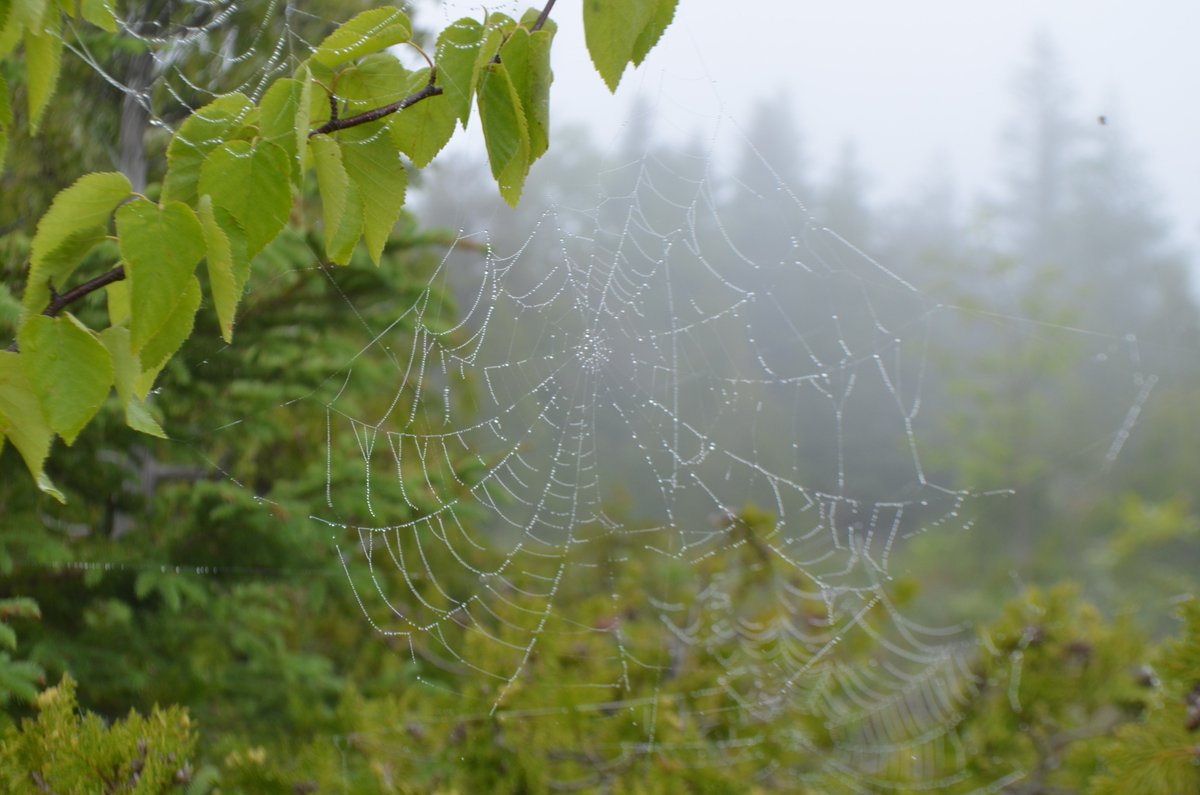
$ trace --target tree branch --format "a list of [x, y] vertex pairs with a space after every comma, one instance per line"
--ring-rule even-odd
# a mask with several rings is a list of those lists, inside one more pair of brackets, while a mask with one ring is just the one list
[[309, 133], [309, 137], [319, 134], [326, 134], [376, 121], [394, 113], [405, 109], [425, 99], [442, 94], [444, 90], [433, 82], [436, 76], [436, 72], [431, 70], [430, 81], [422, 90], [400, 101], [354, 116], [342, 119], [332, 118], [325, 124]]
[[[309, 133], [308, 138], [320, 134], [326, 134], [377, 121], [431, 97], [443, 94], [443, 89], [435, 84], [437, 74], [436, 67], [431, 67], [428, 84], [418, 92], [397, 102], [348, 118], [338, 118], [335, 96], [330, 95], [331, 117], [325, 124]], [[52, 299], [42, 314], [49, 317], [56, 317], [72, 303], [112, 283], [126, 279], [126, 275], [123, 264], [60, 295], [51, 290]], [[557, 0], [548, 0], [530, 30], [535, 33], [543, 28]], [[18, 345], [15, 339], [6, 349], [10, 352], [18, 352]], [[499, 52], [495, 58], [499, 61]]]
[[[310, 138], [318, 134], [326, 134], [373, 122], [410, 107], [418, 102], [443, 93], [443, 89], [435, 84], [436, 78], [436, 67], [431, 67], [429, 82], [422, 90], [400, 101], [341, 120], [337, 116], [335, 96], [330, 95], [331, 109], [331, 118], [325, 124], [309, 133]], [[537, 32], [543, 28], [557, 0], [547, 0], [546, 4], [531, 28], [529, 32]], [[492, 61], [499, 62], [499, 51]]]
[[539, 16], [529, 32], [536, 32], [542, 29], [542, 28], [548, 19], [551, 10], [555, 4], [556, 0], [547, 0], [546, 4]]
[[[111, 270], [60, 295], [51, 291], [53, 297], [51, 301], [41, 314], [50, 317], [55, 317], [62, 313], [70, 304], [112, 283], [126, 279], [124, 265], [119, 265]], [[7, 352], [18, 352], [19, 348], [15, 340], [7, 348]]]

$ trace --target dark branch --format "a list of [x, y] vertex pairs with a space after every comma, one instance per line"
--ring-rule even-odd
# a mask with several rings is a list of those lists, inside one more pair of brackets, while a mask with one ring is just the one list
[[49, 317], [54, 317], [60, 314], [67, 306], [91, 293], [108, 285], [126, 278], [125, 270], [123, 265], [119, 265], [111, 270], [60, 295], [56, 296], [42, 313]]
[[405, 109], [421, 101], [433, 96], [442, 95], [443, 89], [432, 82], [437, 73], [431, 70], [431, 80], [422, 90], [400, 101], [354, 116], [342, 119], [332, 118], [325, 124], [309, 133], [309, 137], [319, 134], [325, 134], [373, 122]]
[[[343, 119], [338, 118], [335, 96], [330, 95], [331, 117], [325, 124], [309, 133], [309, 137], [319, 134], [326, 134], [373, 122], [410, 107], [418, 102], [443, 93], [443, 89], [435, 84], [436, 76], [436, 68], [431, 68], [429, 82], [422, 90], [400, 101], [358, 115]], [[557, 0], [547, 0], [546, 4], [529, 32], [537, 32], [543, 28]], [[499, 63], [499, 51], [492, 62]]]
[[[547, 0], [547, 3], [531, 28], [529, 33], [532, 33], [540, 31], [549, 17], [549, 13], [557, 0]], [[501, 57], [500, 52], [507, 41], [507, 36], [500, 46], [490, 62], [492, 64], [497, 64], [501, 63]]]
[[549, 17], [551, 10], [555, 4], [556, 0], [547, 0], [546, 4], [539, 16], [532, 27], [530, 32], [536, 32], [542, 29]]
[[[42, 314], [49, 317], [55, 317], [62, 313], [69, 305], [94, 292], [112, 283], [126, 279], [124, 265], [119, 265], [111, 270], [60, 295], [51, 290], [52, 300]], [[10, 352], [18, 352], [18, 346], [15, 341], [6, 348]]]

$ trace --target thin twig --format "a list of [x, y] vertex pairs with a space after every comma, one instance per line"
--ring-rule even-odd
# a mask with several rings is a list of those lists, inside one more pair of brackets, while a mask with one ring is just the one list
[[539, 16], [529, 32], [536, 32], [542, 29], [549, 17], [550, 12], [557, 0], [547, 0], [546, 4]]
[[394, 113], [405, 109], [425, 99], [442, 94], [444, 90], [433, 83], [436, 73], [431, 71], [431, 80], [422, 90], [400, 101], [354, 116], [343, 119], [332, 119], [325, 124], [309, 133], [309, 137], [319, 134], [326, 134], [379, 120]]
[[[50, 304], [40, 313], [48, 317], [55, 317], [62, 313], [69, 305], [92, 293], [112, 283], [126, 279], [124, 265], [119, 265], [111, 270], [60, 295], [50, 291], [53, 297]], [[6, 349], [10, 352], [19, 352], [18, 344], [14, 340]]]
[[[421, 101], [443, 93], [443, 89], [435, 84], [436, 78], [436, 68], [431, 63], [429, 82], [422, 90], [398, 102], [345, 119], [338, 119], [335, 111], [327, 123], [309, 133], [309, 137], [319, 134], [326, 134], [373, 122], [409, 107]], [[546, 4], [530, 29], [530, 33], [540, 31], [547, 21], [556, 0], [547, 0]], [[492, 63], [499, 63], [499, 51], [497, 51]]]

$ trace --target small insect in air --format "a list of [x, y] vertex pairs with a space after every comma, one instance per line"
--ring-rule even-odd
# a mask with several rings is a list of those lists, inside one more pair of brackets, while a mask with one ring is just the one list
[[1102, 126], [1106, 126], [1108, 122], [1107, 115], [1099, 115], [1096, 120], [1098, 124]]

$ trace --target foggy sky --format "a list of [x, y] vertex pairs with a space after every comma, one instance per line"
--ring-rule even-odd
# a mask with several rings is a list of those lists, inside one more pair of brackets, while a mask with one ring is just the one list
[[579, 2], [565, 0], [553, 11], [559, 24], [552, 105], [556, 119], [584, 123], [604, 142], [619, 136], [625, 112], [636, 95], [654, 108], [656, 134], [681, 137], [719, 122], [727, 129], [748, 122], [748, 109], [760, 96], [790, 103], [804, 135], [810, 167], [817, 176], [828, 175], [845, 140], [852, 141], [873, 188], [873, 198], [887, 202], [928, 181], [931, 168], [948, 168], [961, 196], [976, 197], [998, 181], [1001, 131], [1015, 111], [1013, 84], [1017, 70], [1029, 62], [1035, 35], [1046, 34], [1056, 46], [1066, 81], [1076, 89], [1074, 112], [1089, 124], [1102, 115], [1134, 144], [1180, 240], [1196, 250], [1200, 241], [1200, 105], [1195, 99], [1200, 53], [1194, 39], [1200, 29], [1200, 3], [1175, 0], [1145, 0], [1137, 4], [1115, 0], [1014, 0], [1003, 3], [964, 3], [959, 0], [820, 2], [813, 0], [749, 0], [737, 4], [715, 0], [681, 0], [677, 19], [647, 63], [626, 78], [616, 98], [610, 97], [593, 71], [584, 49]]

